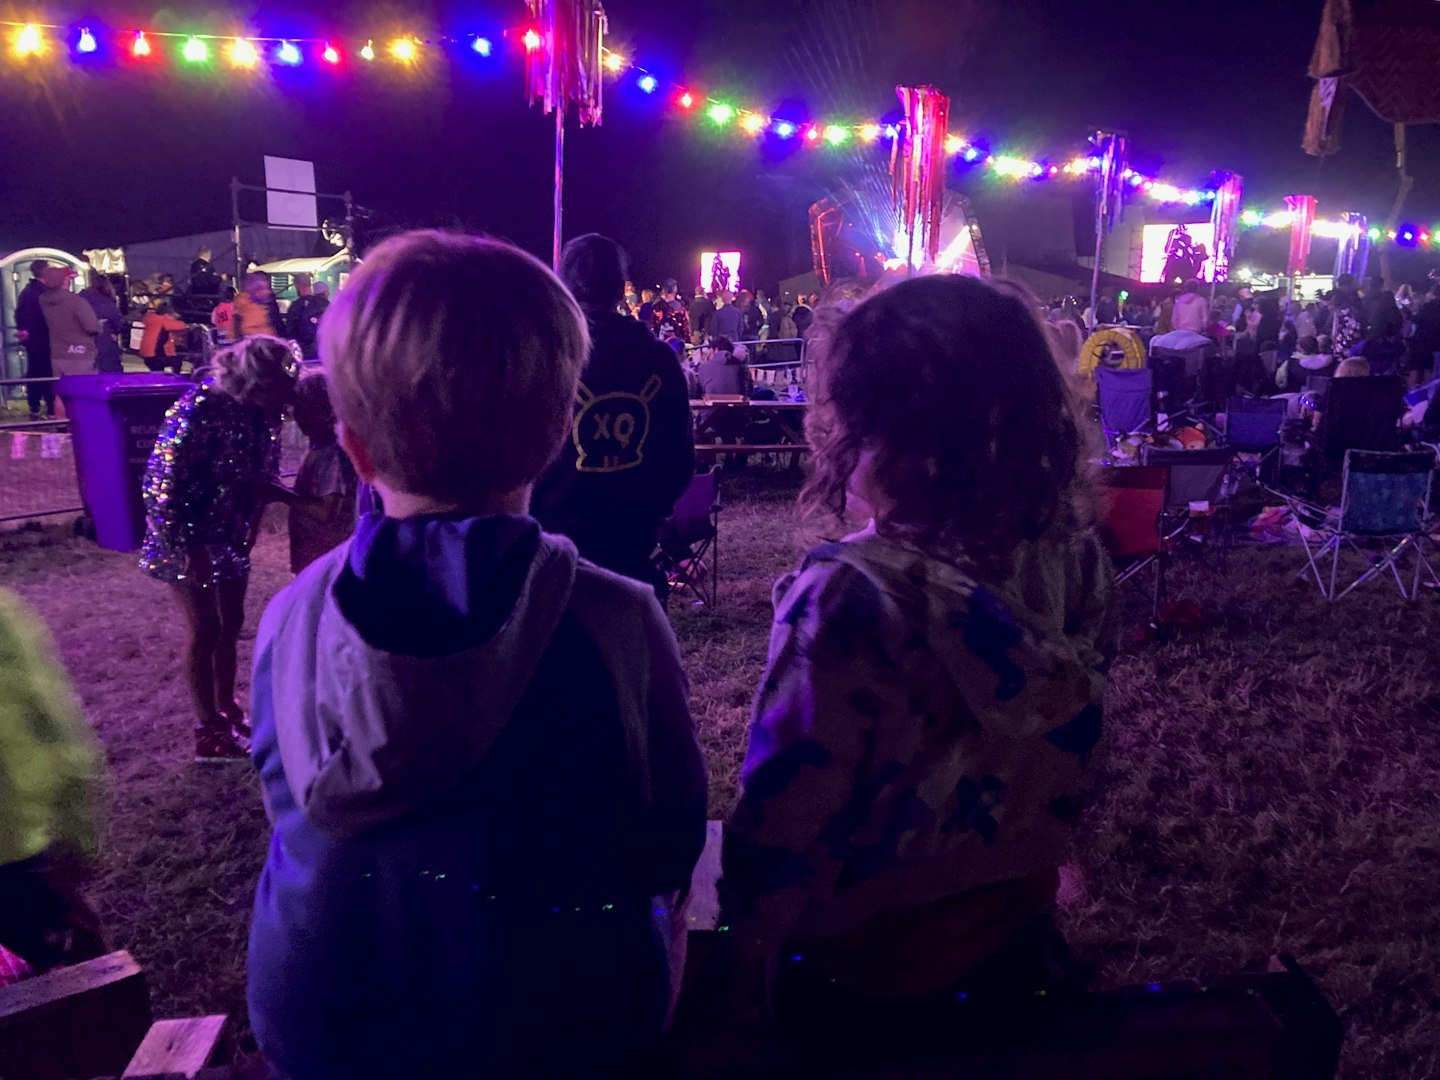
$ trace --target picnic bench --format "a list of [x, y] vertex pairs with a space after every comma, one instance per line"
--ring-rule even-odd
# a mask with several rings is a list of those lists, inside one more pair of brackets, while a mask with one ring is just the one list
[[804, 420], [808, 406], [805, 402], [753, 400], [736, 396], [714, 396], [691, 401], [696, 454], [701, 458], [712, 460], [720, 453], [748, 454], [755, 453], [790, 453], [790, 465], [795, 467], [800, 456], [810, 450], [804, 431]]

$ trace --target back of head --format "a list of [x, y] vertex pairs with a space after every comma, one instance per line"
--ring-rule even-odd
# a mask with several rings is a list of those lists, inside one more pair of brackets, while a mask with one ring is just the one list
[[1198, 295], [1201, 290], [1201, 284], [1199, 280], [1192, 278], [1185, 282], [1183, 288], [1183, 292], [1187, 294]]
[[317, 371], [303, 376], [297, 383], [293, 407], [296, 423], [304, 434], [313, 442], [318, 439], [333, 440], [336, 417], [330, 400], [328, 381], [323, 373]]
[[245, 275], [244, 280], [245, 291], [251, 294], [270, 290], [271, 284], [269, 276], [262, 272], [250, 272]]
[[841, 513], [862, 453], [873, 452], [873, 479], [894, 506], [884, 523], [930, 540], [957, 540], [976, 556], [1002, 556], [1019, 542], [1040, 537], [1057, 522], [1074, 519], [1075, 495], [1080, 489], [1081, 438], [1068, 390], [1041, 326], [1022, 297], [965, 275], [934, 275], [896, 285], [863, 302], [840, 322], [815, 361], [814, 430], [819, 435], [814, 478], [806, 491], [809, 504]]
[[1319, 340], [1314, 336], [1306, 336], [1301, 338], [1297, 342], [1297, 348], [1300, 353], [1304, 355], [1318, 355], [1319, 351]]
[[735, 347], [733, 341], [724, 335], [714, 336], [710, 343], [712, 348], [717, 354], [723, 354], [716, 359], [728, 360], [729, 354], [733, 354]]
[[1370, 362], [1365, 357], [1349, 357], [1340, 362], [1335, 373], [1335, 378], [1368, 377], [1371, 373]]
[[273, 402], [278, 396], [282, 401], [293, 389], [298, 376], [298, 365], [288, 343], [280, 339], [266, 335], [253, 335], [217, 352], [211, 360], [211, 371], [219, 387], [229, 396], [246, 403]]
[[112, 299], [116, 296], [113, 284], [107, 276], [99, 271], [92, 269], [88, 275], [87, 283], [88, 287]]
[[50, 264], [47, 260], [42, 259], [38, 259], [32, 261], [29, 265], [29, 270], [32, 276], [39, 279]]
[[585, 321], [574, 299], [550, 270], [528, 254], [499, 240], [422, 230], [395, 237], [377, 246], [334, 299], [319, 329], [319, 348], [331, 380], [331, 395], [340, 421], [363, 445], [378, 476], [401, 491], [468, 506], [532, 483], [551, 462], [569, 425], [579, 375], [590, 346]]
[[582, 305], [611, 310], [623, 300], [627, 270], [625, 256], [619, 243], [595, 232], [575, 238], [565, 245], [561, 258], [560, 276], [575, 298]]

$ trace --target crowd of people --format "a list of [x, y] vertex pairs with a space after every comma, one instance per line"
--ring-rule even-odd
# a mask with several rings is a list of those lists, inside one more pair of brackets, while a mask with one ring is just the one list
[[[423, 231], [389, 239], [372, 252], [317, 323], [322, 374], [301, 373], [286, 341], [247, 331], [171, 410], [146, 474], [144, 571], [168, 585], [185, 616], [198, 757], [254, 759], [273, 833], [255, 896], [248, 963], [250, 1019], [265, 1057], [283, 1077], [434, 1075], [634, 1075], [674, 1016], [684, 968], [689, 881], [706, 839], [707, 773], [689, 708], [683, 661], [647, 563], [660, 524], [694, 473], [687, 386], [674, 352], [647, 333], [724, 338], [730, 299], [684, 305], [672, 283], [631, 312], [623, 252], [603, 236], [568, 244], [559, 275], [498, 240]], [[813, 477], [801, 498], [845, 538], [816, 548], [778, 585], [768, 662], [757, 692], [738, 801], [724, 828], [721, 948], [679, 1021], [724, 1030], [843, 1028], [852, 1037], [884, 1040], [886, 1018], [942, 1015], [958, 995], [1075, 991], [1084, 981], [1052, 919], [1059, 880], [1100, 729], [1112, 642], [1108, 561], [1091, 527], [1082, 427], [1042, 322], [1021, 296], [970, 277], [938, 276], [900, 283], [856, 302], [811, 309]], [[19, 752], [36, 775], [0, 828], [0, 942], [43, 968], [99, 946], [69, 869], [94, 851], [97, 754], [55, 660], [27, 615], [0, 606], [0, 710], [21, 699], [49, 725], [0, 723], [0, 762]], [[268, 499], [290, 500], [293, 583], [271, 600], [256, 636], [248, 712], [235, 699], [236, 642], [261, 508]], [[292, 404], [311, 438], [304, 493], [276, 487], [273, 465], [280, 412]], [[738, 297], [741, 332], [767, 299]]]
[[[1330, 292], [1310, 302], [1275, 291], [1258, 293], [1245, 286], [1232, 293], [1222, 286], [1211, 301], [1210, 287], [1194, 278], [1147, 303], [1120, 298], [1108, 287], [1100, 291], [1094, 310], [1082, 310], [1074, 298], [1053, 299], [1045, 313], [1052, 325], [1073, 324], [1082, 334], [1103, 326], [1127, 325], [1164, 347], [1183, 351], [1205, 341], [1231, 350], [1240, 362], [1242, 382], [1256, 391], [1292, 388], [1303, 372], [1329, 374], [1345, 359], [1365, 359], [1370, 373], [1404, 375], [1412, 388], [1428, 383], [1435, 375], [1436, 354], [1440, 352], [1440, 279], [1434, 275], [1418, 288], [1406, 282], [1392, 291], [1381, 277], [1371, 276], [1361, 290], [1353, 276], [1341, 274]], [[1259, 372], [1266, 354], [1273, 354], [1273, 362]]]
[[260, 333], [292, 339], [307, 360], [317, 358], [318, 323], [329, 302], [329, 284], [302, 272], [292, 279], [296, 297], [281, 311], [268, 274], [252, 271], [245, 276], [239, 292], [212, 268], [207, 250], [199, 252], [186, 287], [179, 291], [172, 275], [159, 273], [125, 288], [123, 280], [91, 268], [85, 272], [86, 287], [76, 294], [71, 286], [80, 271], [41, 259], [29, 264], [30, 279], [16, 297], [15, 324], [26, 357], [25, 380], [31, 422], [63, 417], [52, 379], [63, 375], [123, 372], [122, 336], [134, 325], [141, 327], [135, 352], [149, 370], [181, 372], [186, 361], [198, 368], [214, 347]]

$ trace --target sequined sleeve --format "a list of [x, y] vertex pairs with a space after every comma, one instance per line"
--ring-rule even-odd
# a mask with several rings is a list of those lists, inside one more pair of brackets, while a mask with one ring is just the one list
[[202, 386], [185, 393], [167, 413], [145, 474], [144, 500], [150, 534], [170, 548], [183, 551], [203, 542], [204, 509], [209, 500], [206, 463], [210, 455], [210, 431], [205, 421], [207, 392]]

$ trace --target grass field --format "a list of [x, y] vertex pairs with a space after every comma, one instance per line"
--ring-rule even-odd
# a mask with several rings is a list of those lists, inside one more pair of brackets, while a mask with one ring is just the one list
[[[1440, 635], [1440, 602], [1431, 594], [1410, 605], [1377, 584], [1333, 607], [1293, 578], [1301, 554], [1287, 549], [1242, 549], [1224, 580], [1197, 566], [1174, 574], [1171, 593], [1196, 601], [1209, 616], [1206, 630], [1163, 647], [1128, 647], [1114, 669], [1105, 745], [1077, 858], [1083, 887], [1064, 912], [1065, 928], [1082, 959], [1097, 965], [1103, 986], [1262, 967], [1272, 952], [1289, 951], [1319, 980], [1346, 1022], [1345, 1075], [1419, 1079], [1440, 1075], [1440, 711], [1434, 655]], [[157, 1016], [224, 1011], [243, 1018], [243, 954], [250, 896], [267, 837], [256, 784], [247, 767], [198, 768], [189, 761], [189, 727], [177, 657], [180, 638], [164, 589], [139, 575], [130, 557], [100, 551], [57, 527], [0, 534], [0, 581], [17, 588], [47, 619], [110, 760], [110, 807], [101, 874], [92, 894], [115, 946], [131, 949], [148, 970]], [[711, 768], [711, 814], [723, 816], [733, 796], [749, 700], [764, 661], [771, 580], [792, 565], [803, 541], [794, 515], [794, 480], [763, 473], [728, 485], [723, 525], [722, 602], [718, 615], [678, 605], [674, 617], [693, 685], [693, 707]], [[251, 628], [267, 598], [287, 580], [283, 536], [263, 534], [251, 589]]]

